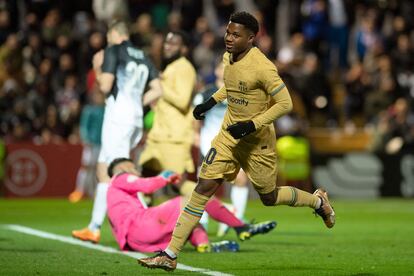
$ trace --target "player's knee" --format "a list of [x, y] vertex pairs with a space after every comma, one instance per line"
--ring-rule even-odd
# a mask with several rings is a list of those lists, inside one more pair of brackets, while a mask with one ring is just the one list
[[264, 206], [274, 206], [276, 201], [275, 200], [266, 198], [266, 199], [261, 198], [261, 200]]
[[274, 206], [276, 202], [277, 196], [277, 190], [266, 194], [260, 194], [260, 198], [263, 204], [263, 205], [268, 206]]
[[196, 192], [202, 195], [209, 196], [215, 195], [214, 194], [221, 183], [221, 181], [208, 179], [202, 179], [200, 178], [197, 185], [195, 189]]

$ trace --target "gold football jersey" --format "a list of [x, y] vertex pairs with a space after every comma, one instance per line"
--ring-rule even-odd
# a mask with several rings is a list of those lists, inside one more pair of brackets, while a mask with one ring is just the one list
[[[257, 48], [253, 47], [242, 59], [236, 62], [230, 62], [230, 53], [225, 53], [223, 57], [224, 69], [224, 87], [220, 88], [213, 96], [217, 103], [227, 98], [228, 104], [228, 108], [224, 118], [220, 135], [228, 141], [233, 143], [243, 143], [254, 148], [260, 147], [261, 148], [269, 146], [274, 148], [275, 132], [272, 122], [279, 117], [289, 111], [282, 107], [282, 111], [269, 112], [265, 114], [273, 104], [272, 97], [278, 96], [282, 98], [282, 102], [286, 102], [291, 105], [291, 99], [283, 81], [280, 77], [274, 64]], [[254, 122], [257, 131], [243, 138], [238, 142], [225, 129], [233, 123], [251, 120]], [[278, 99], [275, 103], [278, 104]]]

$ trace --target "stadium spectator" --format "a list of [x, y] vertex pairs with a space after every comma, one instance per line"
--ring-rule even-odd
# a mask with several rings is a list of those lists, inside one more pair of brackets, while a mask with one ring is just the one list
[[346, 93], [344, 102], [344, 106], [345, 126], [348, 128], [355, 128], [354, 119], [356, 115], [364, 116], [363, 115], [365, 103], [365, 99], [367, 95], [371, 88], [371, 79], [360, 62], [355, 62], [348, 71], [345, 77], [345, 81]]
[[414, 50], [410, 43], [410, 39], [408, 35], [403, 33], [397, 37], [397, 47], [392, 50], [391, 54], [392, 64], [394, 65], [396, 77], [399, 87], [403, 96], [413, 98], [414, 96], [414, 78]]
[[64, 142], [64, 129], [57, 110], [56, 105], [52, 104], [49, 104], [46, 109], [46, 113], [44, 117], [45, 122], [43, 126], [40, 130], [39, 134], [34, 143], [41, 144], [48, 144], [52, 143], [57, 144]]
[[[154, 207], [148, 207], [141, 197], [142, 193], [153, 193], [169, 184], [178, 185], [180, 181], [180, 176], [170, 171], [164, 171], [158, 176], [147, 178], [139, 178], [131, 159], [120, 158], [114, 160], [108, 168], [108, 173], [112, 178], [107, 198], [108, 206], [108, 217], [111, 223], [113, 233], [121, 250], [126, 250], [130, 249], [142, 252], [154, 252], [166, 246], [171, 238], [172, 232], [177, 221], [180, 211], [186, 200], [184, 197], [178, 196]], [[275, 222], [265, 222], [251, 225], [245, 224], [224, 207], [218, 199], [214, 198], [207, 204], [206, 211], [215, 219], [225, 223], [234, 228], [239, 237], [243, 237], [247, 233], [252, 236], [269, 232], [276, 226]], [[233, 241], [209, 242], [206, 232], [200, 225], [194, 228], [188, 239], [199, 253], [225, 251], [236, 252], [239, 248], [237, 243]]]
[[410, 110], [408, 101], [404, 98], [398, 98], [388, 110], [380, 113], [378, 121], [376, 125], [375, 138], [372, 148], [372, 151], [390, 154], [405, 153], [411, 153], [414, 148], [414, 113]]
[[394, 101], [399, 95], [398, 94], [397, 85], [391, 62], [389, 55], [383, 54], [376, 58], [377, 69], [372, 75], [372, 91], [367, 95], [365, 105], [365, 115], [368, 122], [372, 122], [380, 112], [387, 109]]
[[[161, 68], [163, 33], [168, 32], [167, 19], [172, 10], [182, 18], [182, 27], [194, 34], [195, 45], [199, 45], [202, 35], [208, 30], [220, 36], [224, 31], [227, 15], [247, 4], [259, 21], [263, 17], [263, 25], [272, 41], [284, 43], [288, 38], [298, 45], [280, 49], [277, 63], [279, 71], [291, 91], [295, 109], [300, 111], [301, 116], [305, 116], [301, 104], [304, 100], [291, 78], [301, 71], [306, 53], [302, 43], [304, 34], [309, 42], [309, 30], [316, 26], [319, 31], [322, 53], [337, 46], [339, 52], [347, 51], [335, 43], [343, 42], [345, 26], [349, 31], [345, 38], [350, 41], [348, 51], [348, 62], [352, 68], [357, 60], [363, 63], [364, 79], [368, 80], [369, 91], [364, 92], [363, 102], [367, 102], [368, 95], [380, 94], [377, 82], [377, 70], [381, 55], [391, 55], [395, 85], [391, 101], [385, 101], [373, 109], [366, 103], [369, 113], [360, 112], [360, 103], [350, 109], [350, 101], [344, 99], [355, 92], [352, 87], [360, 84], [347, 85], [343, 91], [344, 79], [347, 79], [348, 64], [342, 71], [331, 71], [327, 64], [326, 55], [317, 58], [323, 74], [327, 75], [332, 86], [332, 93], [338, 112], [338, 127], [347, 127], [356, 119], [361, 122], [377, 122], [379, 113], [389, 108], [391, 103], [398, 97], [403, 96], [412, 99], [414, 94], [414, 76], [410, 66], [413, 55], [414, 20], [412, 14], [414, 5], [412, 1], [385, 1], [380, 4], [370, 1], [311, 0], [307, 1], [221, 1], [154, 1], [143, 0], [124, 3], [130, 7], [131, 22], [135, 22], [142, 13], [142, 21], [148, 54], [157, 68]], [[23, 97], [28, 98], [27, 107], [30, 123], [28, 139], [34, 138], [37, 144], [42, 132], [61, 137], [53, 141], [68, 142], [69, 137], [76, 137], [77, 121], [73, 125], [73, 131], [61, 132], [50, 129], [45, 125], [47, 105], [57, 106], [55, 94], [64, 86], [64, 78], [58, 76], [61, 53], [70, 55], [73, 66], [69, 74], [77, 76], [79, 91], [89, 91], [94, 78], [90, 73], [92, 57], [97, 51], [105, 46], [104, 34], [107, 28], [93, 12], [92, 1], [76, 1], [72, 9], [64, 9], [69, 5], [54, 1], [5, 1], [0, 8], [0, 87], [0, 135], [4, 137], [12, 132], [9, 120], [14, 104]], [[312, 7], [323, 7], [319, 11], [328, 28], [320, 28], [319, 20], [309, 21]], [[10, 81], [17, 83], [19, 94], [9, 93], [6, 84]], [[81, 96], [78, 103], [74, 103], [73, 107], [85, 105], [87, 97]], [[221, 54], [221, 47], [214, 45], [211, 49], [216, 56]], [[339, 54], [339, 64], [343, 64], [346, 58], [346, 54]], [[306, 50], [317, 55], [319, 50], [311, 47]], [[311, 127], [320, 125], [320, 122], [308, 121]], [[309, 28], [299, 27], [305, 22]], [[152, 21], [149, 29], [148, 14]], [[358, 44], [359, 58], [355, 53]], [[277, 33], [273, 31], [276, 24], [278, 28]], [[341, 35], [341, 39], [329, 35]], [[372, 115], [374, 109], [380, 112]], [[301, 11], [306, 17], [300, 18]], [[312, 11], [317, 18], [318, 12]], [[201, 71], [196, 74], [200, 79]], [[329, 37], [329, 44], [325, 40]], [[257, 40], [259, 47], [263, 48]]]
[[94, 14], [97, 20], [105, 23], [110, 24], [113, 19], [118, 20], [122, 19], [126, 21], [128, 20], [128, 14], [127, 3], [122, 0], [113, 0], [109, 2], [102, 0], [93, 0], [92, 6], [93, 8]]
[[372, 16], [364, 16], [361, 20], [361, 24], [356, 34], [355, 40], [354, 42], [356, 46], [357, 56], [360, 61], [364, 60], [366, 53], [371, 49], [378, 43], [380, 43], [381, 39], [382, 39], [380, 35], [376, 29], [375, 22], [375, 18]]
[[323, 53], [322, 44], [326, 39], [326, 36], [328, 28], [328, 17], [326, 3], [324, 0], [306, 0], [302, 2], [301, 12], [302, 10], [302, 31], [304, 35], [306, 49], [318, 55], [318, 57], [321, 57]]
[[337, 68], [346, 69], [347, 64], [348, 60], [348, 34], [349, 30], [348, 23], [349, 21], [347, 12], [347, 3], [342, 0], [327, 0], [328, 7], [329, 29], [328, 40], [329, 44], [328, 55], [326, 58], [328, 59], [328, 68]]
[[[295, 86], [305, 105], [306, 111], [306, 117], [316, 125], [327, 126], [335, 124], [336, 117], [332, 100], [332, 90], [329, 82], [322, 70], [316, 55], [312, 53], [305, 54], [305, 56], [302, 68], [296, 76], [294, 80]], [[317, 116], [323, 116], [322, 120], [317, 118]]]
[[8, 10], [0, 10], [0, 45], [4, 43], [9, 35], [13, 32], [11, 27], [10, 18], [10, 14]]
[[202, 37], [205, 32], [210, 31], [209, 25], [206, 17], [202, 16], [201, 16], [197, 18], [196, 22], [191, 34], [193, 41], [194, 44], [197, 45], [201, 42]]
[[201, 36], [201, 40], [199, 44], [194, 48], [193, 55], [193, 61], [197, 69], [197, 73], [202, 79], [207, 85], [212, 82], [214, 78], [214, 62], [218, 59], [218, 55], [214, 48], [215, 44], [215, 38], [214, 33], [210, 31], [205, 31]]
[[143, 52], [148, 52], [152, 42], [154, 33], [155, 32], [152, 23], [152, 18], [150, 14], [144, 13], [140, 15], [139, 15], [131, 27], [131, 41], [137, 46], [143, 49], [145, 51]]

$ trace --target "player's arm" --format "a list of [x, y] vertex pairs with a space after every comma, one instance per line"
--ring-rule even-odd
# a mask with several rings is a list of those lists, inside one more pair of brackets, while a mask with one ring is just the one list
[[154, 177], [142, 178], [136, 176], [130, 175], [121, 175], [117, 177], [124, 177], [124, 181], [113, 181], [113, 187], [121, 190], [129, 194], [135, 194], [138, 192], [148, 193], [153, 193], [171, 183], [174, 184], [179, 181], [180, 178], [178, 174], [170, 172], [164, 173]]
[[236, 139], [239, 139], [257, 130], [270, 124], [278, 118], [291, 111], [293, 106], [289, 93], [285, 85], [279, 76], [275, 67], [273, 66], [269, 66], [263, 70], [259, 70], [257, 79], [264, 89], [274, 99], [274, 105], [265, 112], [254, 118], [253, 120], [244, 122], [238, 122], [227, 127], [227, 131]]
[[260, 115], [253, 119], [253, 122], [255, 126], [256, 130], [269, 125], [275, 120], [288, 113], [292, 110], [293, 106], [291, 98], [287, 88], [283, 85], [279, 92], [272, 96], [275, 104], [264, 113]]
[[256, 130], [269, 125], [275, 120], [288, 113], [292, 110], [293, 106], [291, 98], [288, 90], [278, 74], [276, 68], [271, 68], [271, 69], [260, 72], [261, 80], [265, 91], [271, 96], [274, 103], [267, 111], [260, 115], [256, 117], [252, 120], [254, 124]]
[[145, 62], [148, 67], [149, 71], [149, 90], [145, 92], [145, 93], [143, 97], [143, 105], [146, 106], [150, 104], [160, 98], [163, 94], [163, 90], [160, 78], [159, 77], [159, 72], [151, 61], [150, 61], [147, 57]]
[[188, 66], [177, 66], [175, 73], [174, 87], [163, 86], [163, 99], [184, 113], [189, 109], [190, 103], [193, 91], [196, 81], [196, 75], [195, 71], [192, 67]]
[[114, 46], [100, 51], [94, 55], [93, 62], [93, 67], [95, 71], [98, 84], [101, 91], [105, 94], [110, 93], [114, 84], [117, 63], [117, 59]]
[[158, 78], [151, 80], [149, 84], [149, 90], [144, 94], [143, 99], [143, 105], [146, 106], [150, 104], [158, 99], [163, 95], [163, 91], [160, 79]]
[[205, 117], [205, 112], [206, 112], [215, 106], [216, 104], [225, 100], [227, 96], [225, 85], [218, 90], [206, 101], [196, 106], [193, 111], [193, 116], [198, 120], [203, 120]]
[[227, 99], [227, 92], [225, 86], [222, 86], [220, 89], [215, 92], [212, 96], [216, 102], [217, 103], [223, 102], [223, 101]]

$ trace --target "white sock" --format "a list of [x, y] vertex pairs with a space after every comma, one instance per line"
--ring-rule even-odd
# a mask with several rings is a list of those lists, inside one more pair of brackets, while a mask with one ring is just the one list
[[208, 229], [208, 226], [209, 216], [207, 212], [204, 212], [199, 222], [204, 228], [207, 232]]
[[86, 181], [87, 173], [86, 169], [82, 168], [78, 171], [76, 182], [76, 190], [83, 192], [85, 192], [85, 185]]
[[168, 248], [163, 251], [169, 256], [174, 259], [178, 256], [173, 252], [173, 251]]
[[249, 190], [247, 186], [232, 186], [231, 193], [231, 199], [232, 203], [236, 210], [236, 217], [239, 219], [243, 219], [245, 211], [248, 198], [248, 194]]
[[88, 227], [91, 231], [94, 231], [99, 230], [103, 223], [105, 218], [107, 209], [107, 205], [106, 198], [109, 185], [108, 183], [100, 182], [102, 183], [98, 183], [97, 187], [94, 201], [91, 221]]

